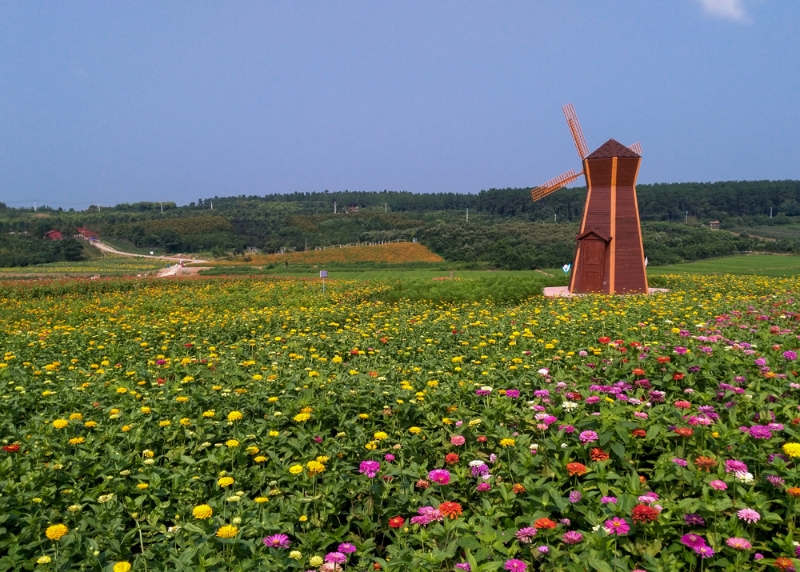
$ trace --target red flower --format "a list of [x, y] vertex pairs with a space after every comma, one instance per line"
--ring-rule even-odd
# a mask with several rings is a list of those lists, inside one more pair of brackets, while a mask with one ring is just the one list
[[512, 488], [512, 492], [516, 494], [520, 494], [526, 492], [526, 488], [521, 484], [514, 484]]
[[191, 343], [185, 343], [184, 346], [185, 348], [189, 348], [193, 347], [193, 344]]
[[668, 356], [659, 356], [657, 359], [658, 363], [661, 364], [672, 361], [670, 360], [672, 359]]
[[592, 461], [598, 461], [602, 462], [610, 458], [609, 454], [599, 448], [592, 448], [590, 452], [590, 457]]
[[377, 563], [373, 563], [373, 570], [381, 570], [382, 568], [380, 564], [376, 562]]
[[632, 509], [631, 513], [632, 519], [634, 523], [647, 523], [657, 520], [659, 514], [658, 510], [650, 506], [642, 504], [639, 504]]
[[557, 525], [556, 523], [548, 518], [540, 518], [534, 522], [534, 528], [539, 529], [554, 529]]
[[679, 372], [677, 372], [673, 374], [673, 380], [677, 381], [682, 379], [684, 378], [684, 374]]
[[607, 344], [611, 341], [610, 337], [604, 337], [606, 336], [598, 338], [598, 342], [602, 344]]
[[634, 375], [641, 376], [645, 375], [645, 371], [643, 369], [639, 368], [635, 368], [632, 372]]
[[396, 516], [390, 519], [389, 520], [389, 526], [392, 528], [396, 528], [394, 529], [400, 528], [404, 525], [405, 521], [405, 519], [401, 516]]
[[676, 428], [674, 431], [678, 436], [683, 437], [691, 437], [693, 434], [693, 430], [690, 428]]
[[388, 343], [388, 339], [386, 337], [382, 337], [381, 339], [380, 337], [380, 342], [385, 344]]
[[455, 519], [463, 514], [463, 510], [461, 505], [459, 503], [446, 501], [447, 502], [442, 502], [439, 506], [439, 510], [443, 516], [448, 517], [451, 519]]
[[12, 444], [10, 445], [6, 445], [2, 446], [2, 450], [5, 452], [10, 453], [15, 453], [19, 451], [20, 449], [20, 445], [16, 444]]
[[477, 437], [477, 441], [481, 443], [486, 443], [487, 441], [487, 437], [483, 435]]
[[453, 464], [458, 463], [460, 459], [458, 454], [454, 453], [450, 453], [446, 455], [445, 460], [446, 464], [450, 465]]
[[352, 355], [358, 355], [359, 350], [358, 349], [354, 349], [349, 353]]
[[580, 393], [576, 392], [567, 392], [566, 395], [570, 400], [575, 401], [580, 401], [582, 400], [582, 396]]
[[645, 437], [647, 432], [643, 429], [639, 428], [636, 429], [632, 431], [632, 436], [637, 437]]
[[691, 403], [687, 401], [683, 400], [680, 400], [673, 403], [676, 408], [683, 409], [690, 409], [691, 407]]

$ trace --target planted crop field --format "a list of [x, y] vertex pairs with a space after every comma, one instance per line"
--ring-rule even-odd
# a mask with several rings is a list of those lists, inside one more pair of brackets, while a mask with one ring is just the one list
[[[316, 250], [300, 252], [292, 252], [281, 255], [252, 255], [248, 265], [288, 264], [367, 263], [383, 263], [394, 264], [417, 263], [430, 263], [443, 262], [442, 258], [420, 243], [406, 242], [367, 246], [329, 247], [324, 250]], [[210, 266], [242, 265], [243, 261], [238, 260], [232, 261], [214, 261], [203, 265]]]
[[800, 275], [800, 256], [786, 255], [754, 254], [750, 255], [737, 255], [688, 263], [654, 267], [648, 269], [649, 274], [655, 275], [662, 274], [686, 273], [697, 274], [745, 274], [765, 276], [795, 276]]
[[788, 570], [798, 566], [797, 525], [800, 496], [800, 414], [798, 278], [687, 275], [667, 278], [670, 293], [650, 296], [558, 298], [529, 297], [519, 302], [386, 300], [396, 287], [386, 281], [332, 281], [324, 298], [314, 280], [202, 278], [159, 282], [108, 280], [0, 285], [0, 443], [0, 570], [196, 570], [585, 571]]

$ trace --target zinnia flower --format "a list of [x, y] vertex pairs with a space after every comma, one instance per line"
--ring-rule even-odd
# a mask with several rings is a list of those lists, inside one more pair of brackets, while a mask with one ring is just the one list
[[511, 572], [525, 572], [527, 568], [527, 564], [520, 560], [516, 559], [510, 559], [505, 562], [504, 567], [505, 570]]
[[210, 506], [206, 504], [196, 506], [193, 510], [193, 516], [197, 519], [201, 520], [210, 518], [213, 514], [213, 510]]
[[536, 528], [532, 527], [524, 527], [517, 531], [515, 535], [518, 540], [523, 543], [531, 543], [533, 538], [537, 532]]
[[448, 517], [451, 519], [455, 519], [463, 513], [462, 507], [459, 503], [446, 501], [447, 502], [442, 502], [439, 506], [439, 510], [443, 516]]
[[615, 517], [606, 521], [605, 522], [605, 529], [609, 534], [614, 535], [624, 535], [628, 533], [630, 529], [629, 525], [625, 519], [617, 517]]
[[446, 470], [442, 469], [436, 469], [429, 472], [428, 477], [429, 480], [441, 485], [445, 485], [449, 484], [450, 480], [450, 472]]
[[738, 518], [749, 523], [754, 523], [760, 520], [761, 516], [758, 512], [754, 510], [749, 508], [738, 510], [737, 514]]
[[359, 472], [366, 475], [370, 478], [374, 478], [380, 470], [380, 462], [376, 461], [369, 460], [361, 461], [359, 468]]
[[273, 548], [287, 549], [291, 546], [291, 542], [288, 536], [284, 534], [276, 534], [274, 535], [268, 536], [263, 539], [263, 543], [268, 547]]
[[69, 532], [68, 527], [63, 524], [56, 524], [48, 527], [45, 532], [47, 538], [53, 541], [58, 541]]
[[752, 548], [752, 546], [750, 542], [743, 538], [735, 537], [731, 537], [726, 540], [726, 543], [728, 546], [737, 550], [748, 550]]
[[235, 537], [238, 533], [238, 527], [231, 525], [224, 525], [217, 530], [216, 535], [217, 537], [225, 539], [229, 539]]
[[570, 531], [562, 535], [562, 541], [568, 544], [577, 544], [583, 541], [583, 536], [580, 532], [574, 531]]

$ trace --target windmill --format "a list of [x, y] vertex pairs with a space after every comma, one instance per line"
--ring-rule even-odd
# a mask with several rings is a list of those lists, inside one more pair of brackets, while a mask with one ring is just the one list
[[584, 175], [588, 191], [579, 233], [569, 286], [570, 293], [648, 293], [648, 288], [635, 185], [641, 161], [642, 148], [638, 142], [626, 147], [612, 138], [590, 154], [572, 103], [562, 108], [582, 164], [582, 172], [571, 170], [531, 190], [532, 201], [537, 201], [566, 186]]

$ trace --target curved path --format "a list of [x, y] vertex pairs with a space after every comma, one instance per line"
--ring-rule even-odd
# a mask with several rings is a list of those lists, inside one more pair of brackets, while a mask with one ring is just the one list
[[202, 263], [207, 262], [206, 260], [196, 259], [185, 257], [168, 256], [148, 255], [119, 251], [112, 247], [98, 240], [90, 241], [91, 245], [106, 253], [124, 256], [164, 260], [177, 262], [182, 261], [189, 263]]

